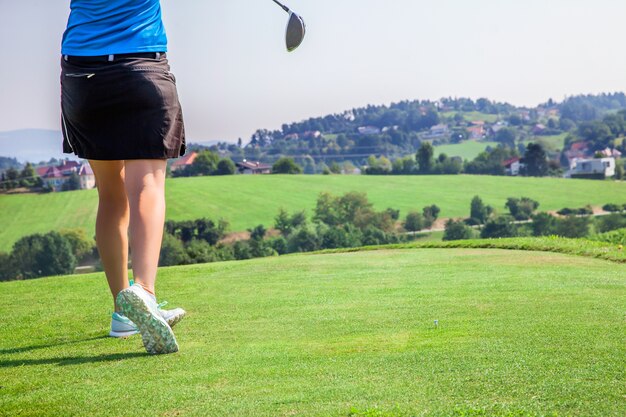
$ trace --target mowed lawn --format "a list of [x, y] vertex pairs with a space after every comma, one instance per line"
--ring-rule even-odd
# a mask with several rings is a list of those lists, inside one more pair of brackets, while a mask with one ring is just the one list
[[[427, 205], [436, 204], [441, 207], [441, 217], [469, 217], [470, 201], [474, 195], [479, 195], [486, 202], [502, 212], [507, 198], [526, 196], [541, 202], [540, 210], [552, 210], [589, 204], [626, 203], [626, 182], [576, 180], [552, 178], [524, 178], [462, 175], [456, 176], [264, 176], [242, 176], [182, 178], [167, 180], [168, 219], [187, 220], [205, 217], [215, 219], [224, 218], [230, 222], [232, 231], [240, 231], [262, 224], [272, 226], [276, 215], [281, 207], [289, 211], [304, 210], [312, 214], [318, 194], [324, 190], [337, 195], [351, 191], [365, 192], [379, 211], [389, 207], [400, 209], [402, 218], [411, 210], [420, 210]], [[28, 234], [66, 228], [84, 228], [91, 235], [94, 229], [97, 200], [97, 191], [90, 190], [38, 195], [0, 195], [0, 251], [8, 251], [16, 240]]]
[[465, 160], [472, 160], [481, 153], [489, 146], [496, 148], [499, 144], [496, 142], [488, 142], [473, 140], [468, 140], [461, 143], [436, 146], [434, 150], [435, 158], [440, 154], [445, 154], [449, 157], [460, 157]]
[[315, 255], [303, 255], [160, 269], [159, 296], [187, 309], [188, 317], [175, 328], [181, 351], [164, 357], [145, 355], [139, 335], [123, 340], [107, 338], [111, 300], [102, 274], [49, 278], [23, 282], [1, 283], [0, 326], [0, 415], [101, 416], [345, 416], [622, 416], [626, 414], [625, 383], [626, 356], [624, 310], [626, 303], [626, 266], [599, 260], [551, 253], [467, 249], [412, 249]]

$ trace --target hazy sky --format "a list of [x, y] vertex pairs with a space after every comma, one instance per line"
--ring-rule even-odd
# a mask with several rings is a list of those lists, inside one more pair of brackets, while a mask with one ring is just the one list
[[[305, 17], [308, 35], [300, 49], [288, 55], [283, 40], [287, 15], [270, 0], [161, 0], [168, 33], [172, 71], [176, 74], [190, 141], [248, 139], [256, 128], [279, 128], [281, 124], [371, 104], [385, 104], [406, 99], [435, 99], [446, 96], [485, 97], [518, 105], [536, 105], [550, 98], [561, 100], [568, 94], [626, 91], [626, 55], [623, 51], [626, 0], [286, 0], [287, 4]], [[0, 70], [0, 131], [28, 128], [59, 129], [59, 45], [69, 9], [69, 0], [0, 0], [0, 45], [4, 62]]]

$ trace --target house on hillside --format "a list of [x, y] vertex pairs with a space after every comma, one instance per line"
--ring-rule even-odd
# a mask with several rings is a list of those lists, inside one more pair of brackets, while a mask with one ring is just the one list
[[91, 167], [87, 162], [81, 165], [78, 171], [79, 181], [80, 179], [80, 185], [81, 189], [91, 189], [96, 187], [95, 175]]
[[574, 161], [573, 167], [566, 173], [566, 177], [574, 178], [595, 179], [604, 179], [613, 177], [615, 174], [616, 161], [612, 156], [607, 158], [578, 159]]
[[503, 162], [503, 166], [505, 170], [506, 175], [511, 176], [517, 176], [520, 174], [520, 170], [524, 167], [524, 165], [519, 157], [514, 157]]
[[371, 135], [380, 134], [381, 130], [378, 128], [374, 126], [363, 126], [358, 128], [358, 130], [359, 134], [364, 135]]
[[616, 149], [611, 149], [607, 147], [607, 148], [599, 152], [603, 157], [612, 157], [616, 159], [617, 159], [621, 158], [622, 154], [621, 152]]
[[263, 174], [271, 174], [272, 166], [270, 165], [257, 162], [248, 161], [244, 159], [242, 162], [235, 163], [240, 174], [254, 175]]
[[473, 125], [467, 128], [467, 129], [469, 136], [470, 139], [478, 140], [483, 138], [485, 135], [485, 129], [483, 125]]
[[74, 173], [78, 176], [80, 183], [80, 189], [90, 189], [94, 188], [96, 184], [95, 180], [95, 176], [90, 166], [87, 162], [81, 162], [66, 160], [59, 165], [53, 166], [38, 167], [36, 170], [37, 174], [41, 177], [44, 183], [55, 191], [61, 191], [64, 185]]
[[183, 169], [187, 167], [192, 165], [196, 158], [198, 154], [197, 152], [191, 152], [177, 159], [171, 164], [170, 168], [171, 172], [175, 172]]

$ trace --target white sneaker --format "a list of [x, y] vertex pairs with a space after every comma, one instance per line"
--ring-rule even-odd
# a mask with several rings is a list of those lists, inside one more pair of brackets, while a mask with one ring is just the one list
[[167, 301], [163, 301], [157, 305], [159, 311], [164, 320], [166, 320], [170, 327], [174, 327], [178, 323], [184, 318], [186, 314], [185, 310], [181, 308], [177, 308], [170, 310], [166, 310], [162, 309], [169, 303]]
[[139, 333], [136, 325], [124, 315], [114, 312], [112, 315], [111, 328], [109, 336], [113, 337], [122, 338], [128, 337]]
[[[139, 333], [137, 326], [132, 321], [122, 314], [115, 312], [112, 315], [110, 335], [108, 336], [120, 338], [125, 338]], [[170, 310], [161, 309], [169, 303], [165, 301], [158, 304], [157, 307], [162, 317], [168, 324], [172, 328], [184, 318], [186, 314], [185, 310], [181, 308], [178, 308]]]
[[176, 352], [179, 348], [174, 334], [171, 328], [159, 312], [155, 297], [147, 292], [140, 285], [135, 284], [119, 293], [116, 300], [123, 314], [135, 324], [142, 336], [143, 344], [149, 354], [163, 354]]

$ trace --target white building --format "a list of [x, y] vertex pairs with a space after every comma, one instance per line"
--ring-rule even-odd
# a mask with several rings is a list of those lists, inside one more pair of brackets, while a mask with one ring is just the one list
[[570, 170], [566, 175], [566, 177], [577, 178], [612, 178], [615, 174], [615, 169], [616, 165], [615, 158], [611, 157], [606, 158], [582, 159], [573, 159], [571, 165]]

